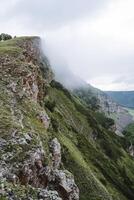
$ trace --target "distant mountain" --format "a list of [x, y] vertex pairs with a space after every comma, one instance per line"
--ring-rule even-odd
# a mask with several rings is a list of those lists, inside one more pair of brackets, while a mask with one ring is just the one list
[[121, 105], [126, 107], [133, 108], [134, 108], [134, 91], [107, 91], [106, 94], [107, 94], [114, 100]]

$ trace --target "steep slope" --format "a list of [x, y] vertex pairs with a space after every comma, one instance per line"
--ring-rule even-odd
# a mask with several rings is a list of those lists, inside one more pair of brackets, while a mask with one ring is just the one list
[[60, 84], [54, 80], [53, 75], [46, 57], [44, 57], [40, 48], [40, 39], [37, 37], [23, 37], [0, 43], [0, 137], [0, 183], [1, 187], [0, 192], [0, 199], [4, 200], [7, 199], [26, 199], [67, 200], [78, 200], [80, 191], [80, 200], [134, 200], [134, 161], [124, 149], [124, 139], [117, 136], [112, 132], [103, 127], [96, 117], [96, 113], [85, 105], [78, 97], [72, 94]]
[[85, 108], [76, 97], [72, 97], [59, 83], [52, 82], [48, 94], [48, 98], [47, 102], [55, 102], [55, 107], [53, 111], [50, 111], [50, 116], [52, 116], [53, 122], [53, 127], [59, 139], [63, 145], [63, 152], [64, 162], [65, 166], [71, 170], [76, 176], [76, 181], [80, 189], [80, 199], [133, 199], [133, 188], [131, 191], [129, 181], [133, 184], [134, 179], [131, 174], [133, 170], [130, 165], [133, 161], [122, 148], [120, 138], [113, 133], [102, 128], [95, 119], [95, 115], [90, 110]]
[[134, 91], [106, 91], [106, 92], [111, 98], [117, 102], [118, 102], [118, 104], [122, 105], [122, 106], [130, 108], [134, 108]]

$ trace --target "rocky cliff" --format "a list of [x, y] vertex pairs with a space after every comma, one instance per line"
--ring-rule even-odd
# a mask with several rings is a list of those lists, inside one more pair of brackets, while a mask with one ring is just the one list
[[9, 42], [1, 42], [0, 47], [0, 106], [0, 165], [0, 180], [1, 186], [0, 193], [1, 199], [58, 199], [56, 200], [65, 199], [79, 199], [79, 190], [74, 181], [73, 175], [65, 169], [61, 169], [61, 148], [60, 144], [56, 138], [47, 137], [47, 129], [49, 128], [50, 120], [43, 106], [43, 102], [46, 95], [46, 86], [53, 80], [53, 74], [46, 58], [43, 54], [41, 49], [40, 38], [36, 37], [27, 37], [25, 38], [20, 38], [8, 41]]

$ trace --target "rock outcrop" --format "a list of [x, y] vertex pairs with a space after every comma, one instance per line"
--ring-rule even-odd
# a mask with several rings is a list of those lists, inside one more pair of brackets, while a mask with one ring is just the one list
[[[7, 189], [4, 184], [6, 181], [10, 182], [14, 184], [19, 184], [19, 183], [26, 186], [31, 185], [33, 189], [34, 188], [37, 189], [37, 198], [40, 199], [46, 199], [51, 200], [55, 199], [60, 200], [79, 200], [79, 190], [77, 186], [74, 181], [74, 178], [71, 173], [66, 170], [62, 170], [60, 169], [61, 159], [61, 148], [60, 144], [57, 139], [58, 138], [54, 138], [50, 143], [50, 148], [52, 153], [52, 157], [51, 164], [49, 165], [45, 165], [46, 153], [45, 153], [42, 145], [38, 148], [31, 151], [27, 152], [29, 159], [25, 159], [22, 163], [18, 163], [18, 167], [13, 165], [7, 165], [7, 159], [12, 158], [13, 154], [2, 156], [3, 162], [1, 162], [0, 170], [0, 181], [2, 182], [1, 186], [0, 195], [3, 196], [3, 195], [8, 197], [9, 196], [9, 192], [7, 192]], [[12, 199], [16, 199], [14, 193], [12, 189], [10, 189], [10, 193], [12, 193]], [[26, 144], [26, 140], [22, 140], [21, 144]], [[1, 142], [2, 144], [2, 140], [1, 138]]]
[[134, 145], [132, 144], [131, 144], [128, 149], [129, 154], [133, 157], [134, 157]]

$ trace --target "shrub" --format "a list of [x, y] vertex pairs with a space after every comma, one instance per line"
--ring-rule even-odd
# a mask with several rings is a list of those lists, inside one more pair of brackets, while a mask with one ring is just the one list
[[53, 112], [56, 105], [56, 102], [54, 101], [49, 101], [49, 100], [45, 102], [45, 106], [52, 112]]
[[0, 37], [0, 41], [3, 40], [7, 40], [12, 39], [12, 36], [4, 33], [1, 33]]
[[73, 98], [71, 94], [62, 84], [58, 82], [53, 80], [50, 85], [52, 85], [50, 86], [59, 90], [62, 90], [67, 97], [73, 102]]
[[104, 128], [108, 129], [115, 124], [114, 120], [110, 118], [106, 117], [104, 113], [97, 112], [96, 111], [95, 116], [97, 120]]
[[131, 143], [132, 144], [134, 145], [134, 123], [130, 124], [129, 124], [123, 132], [124, 136], [125, 136], [126, 144], [128, 147]]
[[52, 127], [56, 133], [57, 131], [58, 133], [59, 126], [58, 122], [55, 118], [51, 118], [51, 121]]

